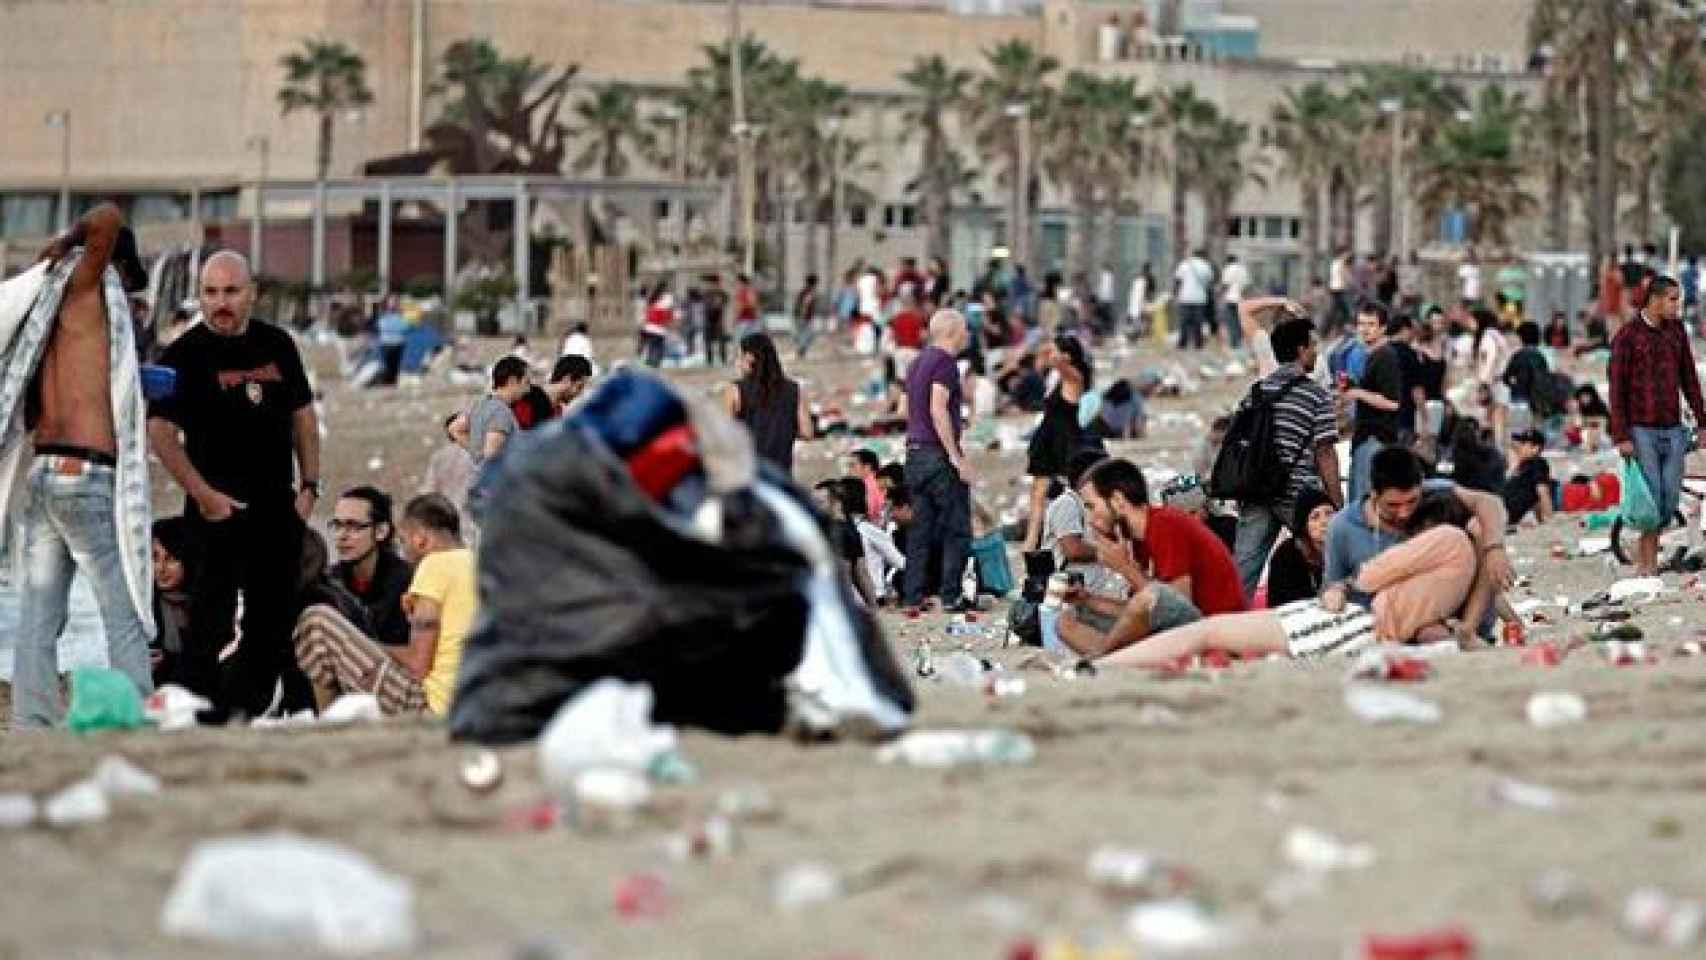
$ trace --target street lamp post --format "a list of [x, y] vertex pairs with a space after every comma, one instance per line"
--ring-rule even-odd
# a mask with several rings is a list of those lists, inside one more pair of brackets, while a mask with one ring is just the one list
[[729, 43], [733, 116], [731, 132], [736, 137], [738, 177], [740, 182], [741, 219], [743, 243], [743, 272], [750, 278], [755, 266], [755, 179], [752, 130], [746, 119], [743, 75], [744, 71], [739, 0], [729, 0]]
[[[842, 119], [838, 117], [826, 118], [824, 125], [830, 152], [829, 168], [831, 191], [831, 222], [826, 241], [826, 269], [822, 272], [826, 283], [833, 287], [838, 267], [837, 252], [837, 236], [841, 223], [843, 199], [841, 169], [841, 140]], [[811, 219], [816, 220], [817, 211], [813, 209]]]
[[69, 230], [71, 221], [70, 174], [70, 153], [71, 115], [69, 109], [62, 109], [47, 114], [44, 121], [47, 126], [58, 128], [61, 134], [60, 194], [58, 216], [58, 232], [63, 233]]
[[270, 140], [266, 135], [255, 135], [246, 140], [246, 146], [258, 152], [259, 166], [254, 198], [254, 207], [250, 227], [250, 261], [252, 274], [258, 275], [262, 272], [265, 217], [265, 200], [266, 186], [269, 174]]
[[1403, 101], [1398, 97], [1388, 97], [1379, 101], [1379, 110], [1392, 118], [1391, 169], [1390, 206], [1392, 221], [1391, 235], [1396, 239], [1400, 254], [1407, 254], [1409, 246], [1407, 196], [1403, 181], [1404, 168], [1402, 160], [1405, 141], [1405, 113]]
[[1005, 106], [1004, 114], [1015, 122], [1018, 151], [1018, 163], [1012, 190], [1012, 211], [1009, 229], [1013, 260], [1016, 266], [1029, 267], [1031, 255], [1031, 233], [1029, 203], [1030, 160], [1030, 109], [1028, 103], [1016, 102]]

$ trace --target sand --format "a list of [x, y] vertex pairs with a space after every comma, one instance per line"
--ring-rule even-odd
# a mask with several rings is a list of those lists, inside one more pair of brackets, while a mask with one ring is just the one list
[[[988, 636], [971, 647], [1028, 680], [1024, 696], [1000, 699], [922, 679], [917, 727], [1006, 727], [1030, 734], [1037, 758], [1023, 767], [938, 771], [879, 765], [870, 744], [799, 745], [767, 737], [726, 738], [685, 731], [682, 748], [700, 772], [696, 783], [658, 789], [658, 811], [627, 830], [507, 829], [502, 816], [542, 797], [533, 748], [502, 750], [507, 776], [497, 793], [477, 797], [456, 782], [463, 751], [428, 721], [339, 730], [209, 730], [88, 736], [0, 734], [0, 789], [46, 793], [83, 777], [104, 753], [122, 753], [166, 782], [162, 797], [118, 799], [109, 821], [69, 830], [0, 831], [0, 957], [211, 957], [249, 954], [238, 948], [173, 940], [160, 934], [160, 908], [186, 854], [199, 839], [280, 830], [342, 842], [413, 883], [421, 936], [418, 957], [516, 957], [527, 944], [549, 944], [574, 957], [1003, 957], [1023, 938], [1116, 944], [1138, 955], [1124, 928], [1134, 897], [1104, 895], [1085, 877], [1087, 855], [1108, 843], [1140, 849], [1185, 866], [1236, 942], [1220, 956], [1339, 957], [1368, 931], [1401, 933], [1460, 924], [1488, 957], [1621, 957], [1641, 950], [1617, 930], [1623, 897], [1645, 884], [1706, 898], [1706, 743], [1706, 659], [1669, 656], [1706, 613], [1697, 592], [1672, 589], [1669, 603], [1644, 606], [1637, 617], [1665, 658], [1656, 666], [1613, 668], [1587, 649], [1554, 670], [1521, 666], [1513, 649], [1441, 657], [1434, 678], [1404, 688], [1443, 707], [1439, 725], [1369, 727], [1344, 708], [1344, 664], [1256, 663], [1168, 680], [1134, 672], [1068, 681], [1021, 665], [1028, 655]], [[402, 492], [430, 452], [431, 427], [456, 400], [452, 391], [353, 394], [328, 384], [330, 485], [372, 480]], [[663, 852], [666, 837], [712, 808], [723, 791], [757, 782], [772, 792], [780, 817], [738, 826], [739, 848], [725, 859], [676, 863]], [[1571, 519], [1514, 538], [1518, 570], [1535, 581], [1521, 597], [1585, 596], [1614, 577], [1599, 558], [1552, 561], [1547, 545], [1580, 536]], [[1282, 886], [1285, 832], [1300, 824], [1376, 848], [1372, 866]], [[841, 898], [788, 913], [773, 906], [771, 884], [779, 870], [805, 861], [830, 865], [853, 887]], [[1558, 919], [1536, 912], [1526, 891], [1545, 869], [1567, 868], [1597, 897], [1597, 905]], [[616, 884], [637, 871], [662, 876], [671, 904], [661, 917], [624, 919], [613, 905]], [[1587, 723], [1540, 731], [1523, 718], [1530, 694], [1573, 689], [1589, 702]], [[1488, 792], [1504, 776], [1560, 791], [1565, 806], [1549, 813], [1494, 803]], [[902, 660], [926, 637], [941, 654], [953, 648], [940, 620], [885, 617]], [[982, 457], [992, 500], [1007, 494], [1021, 456]], [[1140, 445], [1144, 457], [1181, 456], [1195, 436], [1179, 425]], [[1156, 408], [1209, 413], [1238, 393], [1235, 384]], [[845, 383], [855, 363], [817, 363], [806, 375]], [[1170, 708], [1177, 725], [1145, 725], [1152, 704]], [[801, 476], [809, 480], [832, 465], [809, 455]]]

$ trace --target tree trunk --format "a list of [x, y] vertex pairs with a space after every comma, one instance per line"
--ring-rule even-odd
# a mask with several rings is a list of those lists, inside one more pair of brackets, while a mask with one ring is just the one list
[[790, 295], [789, 284], [787, 247], [789, 218], [791, 214], [785, 174], [779, 169], [773, 172], [775, 207], [773, 211], [774, 229], [774, 259], [776, 283], [775, 292], [785, 306]]
[[803, 182], [802, 189], [807, 209], [802, 260], [806, 274], [816, 273], [818, 267], [818, 236], [821, 207], [821, 186], [814, 175]]
[[1301, 230], [1303, 274], [1302, 281], [1305, 285], [1320, 274], [1321, 202], [1321, 183], [1311, 180], [1301, 184], [1302, 194], [1302, 219]]
[[939, 257], [946, 261], [949, 255], [951, 243], [950, 227], [948, 220], [952, 188], [944, 163], [944, 156], [946, 152], [945, 136], [939, 122], [927, 123], [923, 162], [926, 173], [922, 180], [926, 185], [927, 194], [924, 200], [924, 212], [927, 223], [926, 244], [926, 256], [932, 258]]
[[1226, 187], [1216, 187], [1205, 195], [1205, 206], [1207, 213], [1205, 220], [1205, 246], [1209, 251], [1211, 262], [1220, 265], [1225, 265], [1228, 248], [1226, 224], [1234, 198], [1234, 190]]
[[[1393, 251], [1395, 206], [1393, 202], [1396, 184], [1393, 179], [1389, 153], [1380, 175], [1374, 214], [1372, 245], [1376, 252], [1389, 254]], [[1396, 148], [1395, 142], [1391, 147]]]
[[1076, 236], [1076, 255], [1073, 260], [1075, 271], [1083, 275], [1087, 281], [1093, 281], [1094, 257], [1093, 236], [1095, 221], [1095, 208], [1093, 186], [1086, 180], [1080, 180], [1075, 186], [1073, 192], [1074, 232]]
[[323, 111], [319, 117], [319, 125], [316, 162], [317, 180], [327, 179], [331, 163], [334, 131], [334, 118], [331, 111]]
[[1330, 257], [1337, 257], [1339, 251], [1346, 248], [1349, 242], [1349, 233], [1344, 222], [1346, 206], [1342, 200], [1346, 191], [1344, 174], [1341, 170], [1335, 170], [1330, 176], [1327, 201], [1328, 231], [1329, 236], [1328, 251]]
[[1183, 151], [1180, 139], [1175, 137], [1172, 191], [1172, 262], [1175, 264], [1184, 260], [1188, 254], [1187, 247], [1187, 215], [1189, 186], [1181, 156]]
[[1653, 180], [1656, 164], [1650, 155], [1642, 159], [1636, 170], [1636, 204], [1633, 221], [1634, 236], [1642, 242], [1652, 242], [1654, 238], [1652, 231], [1652, 192]]
[[1617, 198], [1616, 153], [1617, 94], [1616, 87], [1616, 43], [1620, 10], [1618, 0], [1597, 0], [1597, 29], [1593, 47], [1598, 57], [1591, 94], [1593, 98], [1592, 136], [1595, 146], [1594, 215], [1595, 229], [1590, 247], [1593, 262], [1597, 265], [1602, 257], [1613, 254], [1616, 248], [1616, 210]]
[[1563, 251], [1568, 249], [1568, 215], [1569, 211], [1568, 192], [1568, 170], [1560, 153], [1554, 153], [1549, 165], [1547, 184], [1547, 242], [1550, 250]]

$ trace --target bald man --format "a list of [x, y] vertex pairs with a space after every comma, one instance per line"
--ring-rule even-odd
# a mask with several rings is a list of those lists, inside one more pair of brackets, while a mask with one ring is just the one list
[[[312, 692], [295, 663], [291, 639], [306, 521], [320, 497], [319, 436], [310, 387], [294, 340], [283, 329], [250, 320], [256, 293], [245, 258], [225, 250], [207, 259], [199, 282], [203, 323], [184, 332], [162, 355], [160, 363], [177, 371], [176, 391], [150, 406], [148, 432], [155, 454], [186, 494], [186, 512], [204, 548], [204, 560], [192, 593], [194, 616], [184, 662], [185, 682], [225, 712], [253, 717], [281, 707], [290, 710], [312, 705]], [[235, 655], [221, 665], [217, 655], [231, 641], [238, 592], [243, 598], [242, 640]]]
[[151, 630], [128, 585], [114, 510], [119, 450], [112, 392], [112, 342], [104, 280], [108, 266], [115, 267], [127, 292], [141, 291], [148, 281], [121, 211], [109, 204], [94, 209], [44, 251], [41, 257], [55, 262], [80, 247], [83, 253], [67, 280], [60, 308], [49, 331], [26, 404], [26, 426], [33, 434], [34, 459], [28, 473], [29, 499], [18, 526], [22, 559], [19, 638], [14, 663], [13, 718], [18, 728], [49, 727], [63, 714], [57, 663], [57, 641], [65, 625], [73, 573], [80, 570], [93, 586], [113, 666], [130, 678], [144, 696], [153, 690], [148, 648]]
[[967, 326], [964, 317], [955, 310], [940, 310], [932, 317], [929, 327], [930, 342], [912, 364], [906, 375], [907, 421], [905, 475], [915, 517], [908, 534], [903, 600], [909, 611], [924, 607], [928, 564], [931, 553], [940, 549], [942, 559], [939, 594], [945, 609], [962, 608], [960, 581], [970, 544], [970, 485], [975, 475], [959, 443], [962, 429], [962, 382], [956, 356], [967, 346]]

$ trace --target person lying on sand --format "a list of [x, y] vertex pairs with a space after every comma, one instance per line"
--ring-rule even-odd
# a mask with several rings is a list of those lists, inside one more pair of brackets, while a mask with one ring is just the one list
[[1164, 668], [1212, 649], [1252, 658], [1272, 654], [1300, 658], [1351, 653], [1378, 642], [1390, 643], [1446, 635], [1441, 624], [1463, 604], [1475, 579], [1475, 551], [1469, 529], [1476, 519], [1455, 495], [1443, 491], [1430, 494], [1416, 509], [1411, 521], [1414, 535], [1363, 564], [1355, 578], [1354, 589], [1373, 598], [1367, 605], [1346, 601], [1346, 584], [1331, 583], [1318, 599], [1297, 601], [1272, 610], [1216, 616], [1170, 630], [1100, 659], [1101, 665]]

